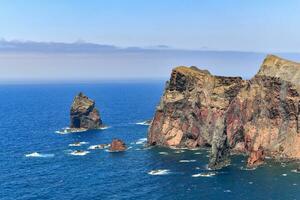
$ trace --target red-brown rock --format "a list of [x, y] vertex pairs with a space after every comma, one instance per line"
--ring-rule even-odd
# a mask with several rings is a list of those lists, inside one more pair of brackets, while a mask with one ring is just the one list
[[170, 78], [155, 114], [153, 121], [149, 129], [148, 140], [149, 145], [159, 145], [173, 147], [185, 147], [192, 148], [198, 146], [212, 146], [209, 168], [220, 168], [228, 163], [228, 157], [231, 152], [240, 153], [245, 153], [249, 155], [248, 166], [258, 165], [262, 163], [264, 154], [269, 154], [276, 158], [300, 159], [300, 94], [300, 64], [269, 55], [264, 61], [258, 73], [251, 79], [246, 81], [238, 77], [228, 77], [214, 76], [205, 70], [200, 70], [194, 67], [178, 67], [173, 70]]
[[112, 141], [109, 149], [112, 153], [113, 152], [125, 151], [127, 148], [125, 144], [122, 140], [118, 139], [113, 139], [113, 141]]

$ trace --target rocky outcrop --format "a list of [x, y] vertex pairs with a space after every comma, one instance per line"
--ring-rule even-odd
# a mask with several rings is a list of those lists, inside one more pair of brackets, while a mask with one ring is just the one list
[[198, 69], [194, 67], [177, 67], [173, 71], [155, 115], [149, 130], [148, 141], [149, 145], [156, 145], [182, 147], [211, 147], [211, 155], [209, 167], [214, 168], [220, 168], [229, 163], [229, 153], [244, 153], [249, 155], [248, 166], [255, 166], [262, 163], [265, 155], [279, 158], [300, 159], [299, 109], [300, 99], [299, 95], [300, 87], [300, 64], [285, 60], [271, 55], [265, 59], [257, 75], [250, 80], [243, 80], [239, 77], [224, 77], [211, 75], [208, 71]]
[[74, 100], [71, 107], [70, 114], [70, 121], [71, 119], [70, 128], [73, 129], [96, 129], [101, 128], [102, 124], [102, 120], [101, 120], [99, 112], [95, 106], [95, 102], [80, 92], [74, 99]]
[[110, 145], [110, 149], [109, 147], [110, 152], [116, 152], [125, 151], [127, 149], [126, 145], [122, 140], [118, 139], [113, 139]]

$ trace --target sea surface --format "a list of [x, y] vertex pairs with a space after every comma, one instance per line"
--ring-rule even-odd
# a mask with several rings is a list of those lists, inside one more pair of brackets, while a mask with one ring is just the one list
[[[295, 199], [300, 199], [300, 174], [293, 172], [297, 165], [295, 162], [286, 164], [267, 160], [266, 164], [254, 170], [245, 168], [246, 157], [240, 156], [235, 156], [231, 165], [219, 171], [211, 171], [207, 169], [208, 155], [208, 149], [191, 150], [156, 148], [148, 148], [144, 146], [148, 127], [138, 123], [151, 119], [162, 94], [164, 86], [164, 82], [154, 82], [142, 83], [129, 83], [69, 84], [57, 85], [0, 85], [0, 199], [11, 200], [26, 199], [50, 199], [54, 200], [63, 199], [77, 200], [94, 199], [137, 199], [141, 200], [158, 199], [172, 200], [181, 199], [263, 199], [278, 199], [282, 200]], [[57, 131], [69, 126], [69, 114], [70, 106], [75, 95], [81, 91], [95, 100], [103, 121], [110, 128], [103, 130], [98, 130], [79, 133], [61, 134]], [[114, 138], [119, 138], [125, 141], [129, 148], [126, 152], [111, 153], [104, 149], [99, 150], [87, 149], [92, 145], [108, 143]], [[72, 155], [73, 150], [80, 150], [89, 151], [79, 155]], [[68, 146], [77, 142], [82, 142], [80, 146]]]

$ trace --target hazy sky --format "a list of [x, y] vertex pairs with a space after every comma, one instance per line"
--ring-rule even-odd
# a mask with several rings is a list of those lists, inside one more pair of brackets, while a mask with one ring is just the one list
[[0, 38], [10, 39], [18, 39], [38, 41], [48, 41], [71, 42], [78, 40], [83, 40], [95, 43], [106, 44], [111, 44], [119, 46], [139, 46], [168, 45], [176, 48], [193, 49], [234, 50], [271, 52], [269, 51], [294, 52], [300, 52], [300, 28], [299, 24], [300, 14], [300, 0], [251, 0], [247, 1], [241, 0], [1, 0], [0, 9]]
[[195, 65], [201, 68], [209, 69], [212, 73], [220, 75], [239, 75], [249, 78], [256, 73], [265, 55], [271, 53], [282, 53], [284, 57], [300, 61], [300, 0], [151, 0], [0, 0], [0, 82], [37, 81], [67, 81], [77, 80], [90, 81], [108, 79], [168, 79], [172, 67], [180, 65]]

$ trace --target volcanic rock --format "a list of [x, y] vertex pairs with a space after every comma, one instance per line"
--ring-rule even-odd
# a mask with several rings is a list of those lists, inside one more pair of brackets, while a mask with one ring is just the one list
[[95, 101], [94, 101], [90, 99], [82, 93], [80, 92], [74, 99], [74, 100], [71, 107], [70, 114], [71, 123], [70, 126], [71, 129], [97, 129], [101, 127], [102, 125], [102, 121], [100, 117], [99, 111], [95, 107]]
[[300, 88], [300, 64], [282, 59], [272, 55], [266, 57], [258, 73], [250, 80], [243, 80], [239, 77], [231, 77], [213, 76], [206, 70], [202, 70], [195, 67], [177, 67], [172, 72], [170, 80], [166, 85], [164, 93], [158, 106], [148, 133], [148, 144], [172, 147], [211, 147], [211, 155], [209, 167], [215, 169], [221, 168], [229, 163], [229, 154], [234, 153], [241, 153], [250, 155], [247, 166], [253, 166], [263, 163], [264, 154], [269, 154], [276, 158], [300, 159], [300, 137], [299, 130], [300, 98], [299, 94]]
[[110, 146], [109, 150], [112, 152], [114, 152], [125, 151], [127, 148], [125, 144], [122, 140], [118, 139], [113, 139]]

